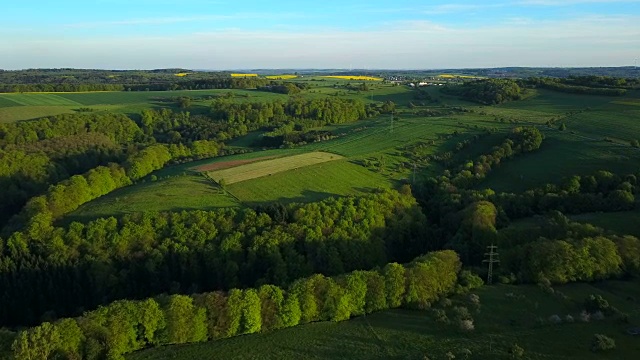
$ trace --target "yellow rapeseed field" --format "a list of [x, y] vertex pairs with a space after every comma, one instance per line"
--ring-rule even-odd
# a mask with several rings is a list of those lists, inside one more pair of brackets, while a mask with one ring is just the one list
[[274, 80], [286, 80], [293, 79], [299, 77], [296, 75], [273, 75], [269, 76], [266, 76], [267, 79]]
[[178, 73], [174, 75], [180, 77], [184, 77], [190, 74], [188, 73]]
[[243, 74], [237, 73], [233, 73], [232, 72], [231, 77], [258, 77], [258, 74]]
[[346, 76], [322, 76], [328, 78], [332, 78], [346, 80], [356, 80], [375, 81], [380, 81], [384, 79], [376, 77], [364, 76], [348, 75]]
[[461, 75], [447, 74], [442, 74], [437, 77], [442, 78], [478, 78], [475, 76]]

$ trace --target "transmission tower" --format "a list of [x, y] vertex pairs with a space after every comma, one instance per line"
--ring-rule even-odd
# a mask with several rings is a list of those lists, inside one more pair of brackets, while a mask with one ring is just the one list
[[499, 253], [496, 252], [497, 248], [497, 246], [491, 245], [492, 246], [487, 246], [488, 251], [489, 252], [485, 253], [485, 257], [489, 257], [487, 259], [483, 260], [483, 263], [488, 263], [488, 269], [487, 284], [490, 285], [492, 284], [493, 274], [493, 264], [496, 263], [500, 263], [500, 260], [498, 259]]

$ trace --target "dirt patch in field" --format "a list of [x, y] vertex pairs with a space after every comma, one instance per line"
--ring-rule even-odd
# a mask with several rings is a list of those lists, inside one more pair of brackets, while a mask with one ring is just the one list
[[193, 170], [201, 172], [205, 172], [209, 171], [220, 170], [234, 167], [247, 164], [265, 160], [269, 160], [278, 157], [276, 156], [267, 156], [265, 157], [261, 157], [253, 159], [239, 160], [228, 161], [224, 162], [220, 162], [209, 164], [199, 166], [194, 168]]

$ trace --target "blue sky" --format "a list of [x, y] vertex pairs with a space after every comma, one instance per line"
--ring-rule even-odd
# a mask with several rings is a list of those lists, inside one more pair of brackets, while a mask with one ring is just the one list
[[574, 0], [436, 1], [396, 0], [392, 1], [330, 0], [305, 1], [211, 0], [156, 0], [34, 1], [5, 1], [0, 12], [0, 69], [53, 67], [140, 69], [174, 67], [202, 69], [289, 68], [394, 68], [416, 69], [466, 67], [529, 66], [617, 66], [632, 65], [635, 58], [640, 58], [640, 0]]

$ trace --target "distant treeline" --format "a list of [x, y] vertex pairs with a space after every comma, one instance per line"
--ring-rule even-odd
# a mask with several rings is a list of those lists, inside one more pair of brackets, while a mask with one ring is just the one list
[[[296, 279], [317, 273], [335, 275], [358, 269], [370, 269], [392, 261], [406, 262], [418, 254], [441, 248], [407, 187], [404, 194], [388, 191], [363, 197], [333, 199], [302, 205], [274, 206], [255, 211], [228, 209], [209, 212], [201, 211], [135, 214], [125, 216], [118, 220], [114, 218], [98, 219], [87, 224], [73, 223], [64, 228], [51, 226], [51, 212], [46, 209], [29, 217], [30, 225], [27, 230], [14, 233], [0, 242], [0, 325], [32, 325], [50, 316], [65, 316], [77, 314], [113, 300], [127, 298], [142, 298], [165, 292], [188, 293], [252, 286], [268, 283], [284, 286]], [[30, 202], [30, 206], [62, 203], [67, 207], [66, 197], [93, 196], [87, 191], [104, 192], [115, 184], [107, 181], [86, 186], [80, 178], [74, 178], [66, 188], [77, 187], [79, 194], [54, 187], [50, 197], [40, 197]], [[93, 170], [86, 183], [119, 177], [121, 184], [130, 181], [125, 171], [116, 167]]]
[[592, 77], [580, 78], [561, 79], [553, 78], [532, 78], [527, 80], [526, 83], [531, 86], [569, 93], [594, 95], [613, 96], [621, 96], [626, 94], [628, 90], [621, 88], [616, 88], [611, 86], [626, 86], [626, 80], [622, 79]]
[[0, 84], [0, 92], [7, 93], [46, 92], [80, 92], [103, 91], [155, 91], [190, 90], [221, 89], [254, 89], [268, 85], [270, 80], [259, 78], [221, 78], [185, 80], [181, 78], [177, 77], [165, 82], [151, 82], [138, 84], [134, 83], [102, 84], [68, 83], [4, 84]]
[[461, 265], [457, 255], [451, 251], [441, 251], [419, 257], [404, 266], [393, 262], [379, 269], [368, 271], [356, 271], [331, 278], [319, 274], [297, 280], [288, 287], [265, 285], [256, 288], [238, 289], [187, 296], [183, 295], [162, 296], [139, 301], [121, 300], [89, 312], [78, 318], [65, 319], [52, 323], [47, 322], [19, 333], [12, 346], [13, 356], [17, 359], [79, 358], [86, 359], [123, 359], [124, 354], [149, 347], [173, 344], [182, 344], [227, 338], [239, 335], [263, 332], [319, 321], [341, 321], [382, 310], [400, 307], [423, 308], [454, 291]]

